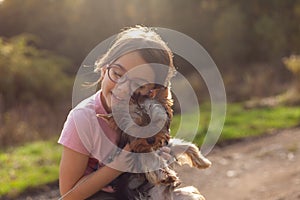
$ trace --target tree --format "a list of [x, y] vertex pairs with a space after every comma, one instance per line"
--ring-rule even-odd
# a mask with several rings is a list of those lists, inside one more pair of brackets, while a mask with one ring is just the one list
[[245, 26], [246, 22], [245, 21], [246, 19], [244, 15], [241, 11], [238, 5], [234, 4], [233, 5], [226, 7], [217, 18], [216, 22], [214, 26], [213, 34], [215, 41], [215, 46], [214, 51], [216, 56], [218, 60], [222, 61], [223, 64], [242, 63], [246, 56], [248, 46], [245, 39], [246, 31], [247, 30]]

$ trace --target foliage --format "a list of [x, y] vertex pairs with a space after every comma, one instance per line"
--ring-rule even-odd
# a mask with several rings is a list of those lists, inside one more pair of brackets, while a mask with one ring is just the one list
[[292, 56], [283, 58], [283, 61], [288, 70], [289, 70], [295, 75], [296, 79], [300, 79], [300, 55], [290, 55]]
[[300, 55], [292, 55], [288, 57], [285, 57], [282, 59], [284, 64], [287, 69], [293, 73], [294, 77], [294, 85], [293, 85], [284, 93], [279, 96], [281, 100], [282, 103], [286, 104], [295, 105], [299, 105], [300, 103]]
[[[300, 16], [300, 0], [294, 0], [262, 0], [244, 1], [226, 0], [222, 1], [216, 0], [167, 0], [163, 1], [155, 0], [148, 1], [130, 0], [126, 1], [112, 0], [62, 0], [58, 1], [52, 0], [4, 0], [0, 5], [0, 35], [10, 37], [24, 33], [28, 33], [38, 36], [40, 40], [38, 46], [43, 49], [47, 49], [60, 55], [66, 56], [76, 64], [66, 70], [70, 73], [75, 73], [85, 57], [99, 42], [118, 32], [123, 28], [137, 24], [144, 24], [149, 26], [170, 28], [185, 33], [197, 41], [209, 52], [219, 68], [224, 78], [231, 80], [225, 82], [228, 89], [228, 96], [233, 96], [234, 101], [241, 101], [251, 98], [253, 94], [242, 88], [248, 88], [247, 76], [255, 70], [253, 66], [261, 64], [258, 74], [264, 79], [264, 73], [259, 73], [270, 69], [263, 67], [270, 64], [272, 73], [271, 79], [279, 83], [263, 91], [259, 97], [265, 97], [271, 95], [278, 94], [277, 87], [290, 80], [290, 73], [282, 66], [281, 57], [300, 52], [300, 30], [299, 26]], [[192, 74], [191, 68], [188, 64], [179, 66], [180, 72]]]
[[39, 141], [12, 149], [8, 149], [4, 151], [0, 151], [0, 174], [1, 178], [0, 187], [0, 196], [6, 195], [12, 198], [16, 196], [25, 189], [29, 187], [37, 187], [44, 184], [58, 180], [58, 168], [61, 150], [55, 142], [51, 141]]
[[[246, 16], [238, 6], [239, 5], [232, 5], [234, 6], [229, 6], [222, 11], [216, 21], [214, 25], [215, 51], [214, 50], [215, 55], [218, 55], [219, 59], [224, 63], [228, 64], [233, 63], [242, 63], [245, 59], [248, 48], [245, 44], [246, 39], [244, 38], [247, 36], [246, 31], [247, 30], [246, 23]], [[224, 28], [231, 24], [234, 24], [234, 28]]]
[[26, 32], [39, 36], [43, 47], [68, 56], [80, 64], [87, 53], [99, 42], [114, 34], [125, 26], [131, 26], [135, 24], [143, 24], [152, 26], [172, 28], [190, 35], [212, 53], [214, 58], [222, 64], [240, 62], [244, 64], [250, 61], [279, 61], [281, 57], [289, 53], [300, 51], [300, 29], [298, 25], [300, 18], [300, 2], [296, 0], [265, 0], [242, 1], [228, 0], [221, 1], [215, 0], [203, 0], [199, 1], [191, 0], [169, 0], [161, 1], [157, 0], [147, 1], [130, 0], [126, 1], [112, 0], [88, 0], [63, 0], [59, 1], [47, 0], [42, 1], [38, 0], [4, 0], [0, 6], [0, 35], [11, 36]]
[[3, 108], [7, 110], [14, 106], [21, 104], [28, 104], [34, 101], [43, 101], [50, 105], [54, 105], [69, 96], [71, 85], [71, 78], [65, 74], [64, 69], [70, 65], [69, 61], [50, 52], [45, 50], [38, 49], [32, 45], [36, 41], [33, 36], [27, 35], [20, 35], [7, 40], [0, 38], [0, 99], [2, 100]]
[[64, 122], [67, 114], [68, 106], [60, 107], [56, 108], [48, 105], [44, 102], [39, 101], [35, 101], [25, 106], [16, 106], [5, 112], [0, 114], [0, 149], [8, 147], [18, 146], [27, 142], [36, 140], [47, 139], [51, 138], [56, 135], [60, 132]]
[[18, 145], [24, 142], [35, 139], [48, 138], [55, 133], [59, 132], [61, 128], [63, 120], [61, 114], [65, 114], [66, 109], [60, 105], [66, 104], [66, 100], [70, 99], [72, 80], [70, 76], [66, 74], [65, 69], [69, 67], [70, 63], [67, 59], [56, 55], [48, 51], [36, 48], [35, 44], [40, 41], [34, 36], [26, 34], [13, 37], [9, 39], [0, 38], [0, 146], [4, 147], [12, 145]]

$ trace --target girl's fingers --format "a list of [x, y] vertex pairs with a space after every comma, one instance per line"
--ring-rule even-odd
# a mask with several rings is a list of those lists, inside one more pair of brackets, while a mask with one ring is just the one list
[[163, 152], [170, 154], [171, 153], [171, 149], [169, 147], [165, 146], [163, 147], [162, 147], [159, 149]]
[[162, 152], [161, 154], [161, 158], [162, 156], [165, 160], [169, 160], [173, 157], [168, 153]]
[[111, 193], [115, 192], [115, 191], [112, 186], [107, 186], [101, 189], [101, 190], [105, 192]]

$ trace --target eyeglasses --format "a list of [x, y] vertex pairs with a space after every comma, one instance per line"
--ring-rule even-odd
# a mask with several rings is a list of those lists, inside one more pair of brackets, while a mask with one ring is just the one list
[[143, 88], [146, 84], [150, 84], [149, 83], [147, 80], [138, 78], [129, 78], [126, 70], [125, 71], [124, 67], [119, 64], [116, 64], [114, 63], [107, 66], [109, 80], [110, 79], [112, 82], [120, 84], [127, 82], [125, 81], [129, 81], [129, 86], [132, 92], [139, 88]]

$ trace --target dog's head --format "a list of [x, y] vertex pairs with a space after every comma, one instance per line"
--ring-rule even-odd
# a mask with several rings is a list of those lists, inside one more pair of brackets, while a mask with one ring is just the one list
[[[140, 153], [150, 152], [156, 150], [165, 145], [168, 144], [170, 137], [169, 129], [170, 125], [170, 117], [167, 113], [165, 108], [155, 99], [146, 99], [140, 104], [131, 104], [130, 109], [131, 117], [135, 124], [129, 124], [126, 131], [123, 135], [124, 139], [129, 143], [131, 148], [133, 152]], [[138, 132], [141, 130], [140, 127], [145, 127], [147, 125], [146, 132]], [[137, 136], [133, 136], [125, 133], [133, 133]]]
[[[144, 153], [154, 151], [167, 144], [170, 138], [169, 130], [171, 121], [173, 116], [172, 105], [173, 102], [170, 100], [168, 92], [169, 92], [168, 88], [164, 87], [154, 89], [150, 89], [147, 95], [140, 95], [140, 93], [135, 93], [131, 98], [128, 106], [128, 103], [124, 104], [120, 103], [115, 110], [114, 115], [97, 115], [106, 119], [111, 127], [121, 133], [121, 137], [119, 143], [119, 147], [123, 148], [128, 142], [132, 151], [138, 153]], [[151, 131], [152, 128], [154, 132], [147, 134], [143, 132], [140, 132], [140, 127], [146, 127], [148, 124], [147, 130]], [[118, 124], [117, 124], [115, 120], [118, 120]]]

